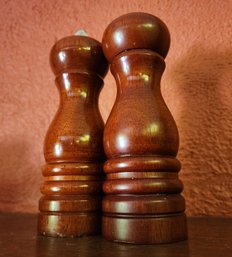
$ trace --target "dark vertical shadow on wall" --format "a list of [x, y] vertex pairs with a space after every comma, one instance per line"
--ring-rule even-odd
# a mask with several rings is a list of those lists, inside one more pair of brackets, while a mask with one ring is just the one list
[[177, 62], [170, 74], [177, 85], [182, 106], [179, 118], [179, 126], [181, 141], [181, 146], [179, 152], [179, 158], [182, 163], [182, 171], [181, 176], [185, 184], [185, 189], [184, 193], [188, 201], [187, 203], [188, 211], [194, 214], [215, 214], [219, 215], [227, 214], [232, 207], [231, 199], [232, 169], [232, 157], [231, 159], [232, 146], [232, 51], [219, 51], [219, 49], [211, 50], [205, 49], [198, 45], [189, 50], [188, 54]]

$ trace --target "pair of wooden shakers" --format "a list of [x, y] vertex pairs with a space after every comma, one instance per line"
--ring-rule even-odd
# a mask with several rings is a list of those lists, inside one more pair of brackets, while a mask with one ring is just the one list
[[[187, 233], [184, 198], [180, 195], [183, 186], [177, 175], [181, 166], [176, 157], [179, 142], [177, 127], [161, 95], [160, 86], [160, 80], [165, 67], [164, 59], [168, 51], [170, 43], [170, 36], [166, 25], [158, 18], [149, 14], [141, 13], [130, 13], [115, 20], [108, 26], [104, 33], [102, 44], [92, 38], [84, 36], [72, 36], [61, 39], [52, 48], [50, 57], [51, 67], [56, 77], [55, 81], [60, 93], [60, 105], [55, 117], [50, 126], [45, 139], [44, 150], [46, 164], [43, 168], [44, 183], [41, 187], [42, 196], [39, 203], [38, 232], [43, 235], [58, 237], [92, 235], [102, 232], [103, 237], [112, 241], [143, 244], [167, 243], [186, 239]], [[103, 79], [108, 70], [108, 61], [117, 85], [117, 95], [116, 100], [105, 127], [98, 108], [98, 97], [103, 84]]]

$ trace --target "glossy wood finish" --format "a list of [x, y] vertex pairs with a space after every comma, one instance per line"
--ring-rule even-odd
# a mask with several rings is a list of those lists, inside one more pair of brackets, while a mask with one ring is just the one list
[[160, 89], [160, 80], [165, 67], [164, 58], [167, 54], [170, 43], [170, 36], [166, 25], [158, 18], [148, 14], [140, 13], [132, 13], [120, 17], [111, 23], [107, 28], [104, 34], [102, 44], [104, 53], [110, 63], [111, 71], [117, 83], [117, 98], [104, 129], [104, 149], [108, 159], [104, 166], [104, 170], [107, 176], [102, 189], [106, 194], [103, 201], [103, 219], [102, 232], [104, 237], [109, 240], [119, 242], [142, 244], [151, 244], [172, 242], [187, 239], [187, 234], [186, 218], [184, 213], [185, 207], [185, 200], [180, 195], [184, 186], [177, 176], [181, 167], [180, 162], [176, 159], [179, 143], [178, 131], [175, 122], [162, 97]]
[[193, 218], [188, 218], [189, 240], [176, 243], [156, 245], [138, 245], [118, 244], [107, 241], [98, 236], [93, 236], [77, 238], [64, 238], [36, 237], [36, 216], [31, 214], [6, 214], [0, 213], [0, 256], [5, 257], [10, 257], [14, 256], [21, 257], [55, 257], [59, 256], [72, 257], [76, 256], [87, 257], [139, 257], [144, 256], [148, 257], [152, 256], [163, 257], [220, 257], [218, 256], [230, 257], [232, 252], [232, 218], [215, 218], [211, 217]]
[[104, 33], [102, 47], [107, 59], [111, 62], [114, 57], [120, 53], [126, 50], [137, 49], [149, 49], [154, 51], [160, 54], [164, 58], [165, 58], [169, 49], [170, 43], [170, 35], [167, 27], [164, 22], [157, 17], [147, 13], [131, 13], [122, 16], [114, 20], [107, 28]]
[[44, 178], [44, 182], [41, 187], [42, 196], [39, 203], [38, 232], [43, 235], [58, 237], [68, 237], [97, 234], [101, 229], [101, 216], [102, 182], [103, 178], [102, 163], [105, 159], [102, 140], [104, 125], [98, 107], [98, 99], [100, 91], [103, 85], [103, 79], [108, 69], [108, 65], [102, 51], [101, 44], [92, 38], [80, 36], [72, 36], [61, 39], [53, 46], [50, 56], [50, 61], [52, 69], [56, 77], [55, 81], [60, 94], [60, 106], [49, 128], [45, 139], [44, 148], [44, 154], [46, 162], [42, 170]]

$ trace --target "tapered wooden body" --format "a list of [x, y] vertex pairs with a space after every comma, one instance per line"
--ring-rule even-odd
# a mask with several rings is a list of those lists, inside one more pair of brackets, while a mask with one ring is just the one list
[[141, 13], [132, 13], [118, 18], [109, 25], [104, 34], [102, 43], [104, 52], [111, 65], [111, 71], [116, 80], [117, 86], [117, 98], [104, 129], [104, 148], [108, 159], [104, 165], [104, 170], [107, 176], [103, 188], [106, 195], [103, 201], [103, 218], [102, 233], [105, 238], [113, 241], [130, 243], [145, 244], [166, 243], [185, 239], [187, 235], [184, 198], [180, 194], [183, 188], [182, 182], [178, 179], [178, 173], [181, 167], [180, 163], [176, 158], [179, 141], [177, 127], [162, 97], [160, 89], [160, 80], [165, 67], [164, 58], [168, 52], [170, 40], [168, 29], [162, 21], [152, 15]]
[[102, 52], [101, 44], [92, 38], [79, 36], [71, 36], [60, 40], [52, 47], [50, 58], [51, 67], [56, 77], [55, 82], [60, 94], [60, 104], [56, 115], [49, 128], [45, 139], [44, 148], [44, 154], [46, 162], [42, 170], [44, 178], [44, 182], [41, 187], [42, 196], [39, 203], [38, 232], [43, 235], [58, 237], [78, 236], [95, 234], [100, 232], [101, 226], [101, 215], [102, 183], [103, 175], [102, 164], [105, 159], [102, 142], [104, 125], [98, 107], [98, 99], [100, 91], [103, 85], [103, 78], [107, 72], [108, 66], [107, 62]]

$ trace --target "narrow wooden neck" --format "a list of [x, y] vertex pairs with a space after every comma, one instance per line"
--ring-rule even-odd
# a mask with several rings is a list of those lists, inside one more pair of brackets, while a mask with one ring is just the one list
[[82, 73], [63, 73], [56, 77], [56, 82], [60, 95], [60, 104], [57, 112], [49, 128], [45, 139], [44, 148], [44, 154], [45, 158], [48, 163], [65, 162], [65, 163], [74, 162], [100, 162], [104, 160], [104, 155], [102, 137], [104, 124], [98, 107], [98, 102], [100, 91], [103, 85], [102, 79], [98, 76], [94, 74]]
[[99, 108], [95, 105], [98, 105], [98, 100], [100, 92], [103, 86], [103, 80], [98, 76], [94, 74], [80, 73], [63, 73], [58, 76], [57, 76], [55, 81], [58, 89], [60, 93], [61, 100], [63, 103], [66, 102], [70, 101], [75, 100], [74, 105], [79, 103], [77, 102], [83, 103], [83, 102], [88, 105], [89, 104], [91, 108]]
[[136, 94], [139, 94], [140, 90], [144, 89], [150, 90], [150, 89], [159, 91], [160, 85], [160, 80], [163, 72], [165, 68], [165, 63], [162, 57], [153, 51], [142, 49], [135, 49], [137, 50], [132, 49], [132, 50], [124, 52], [115, 57], [111, 65], [111, 71], [115, 78], [120, 93], [132, 89], [136, 89]]

